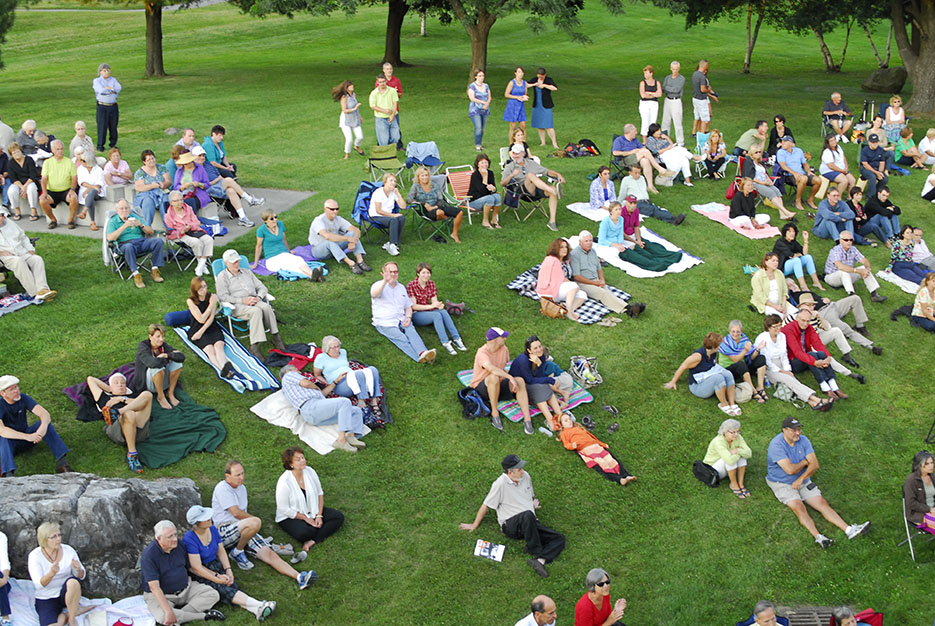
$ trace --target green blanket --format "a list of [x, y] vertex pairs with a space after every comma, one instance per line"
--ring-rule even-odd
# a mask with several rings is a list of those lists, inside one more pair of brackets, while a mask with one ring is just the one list
[[638, 266], [643, 269], [651, 271], [663, 272], [671, 265], [680, 261], [682, 257], [682, 251], [670, 251], [658, 243], [646, 241], [644, 249], [637, 247], [625, 250], [619, 254], [620, 259]]
[[153, 469], [160, 468], [180, 460], [192, 452], [204, 451], [213, 452], [226, 437], [226, 429], [215, 410], [197, 403], [182, 390], [177, 389], [175, 393], [181, 404], [171, 410], [164, 410], [154, 399], [151, 416], [150, 435], [148, 439], [138, 445], [139, 459], [144, 466]]

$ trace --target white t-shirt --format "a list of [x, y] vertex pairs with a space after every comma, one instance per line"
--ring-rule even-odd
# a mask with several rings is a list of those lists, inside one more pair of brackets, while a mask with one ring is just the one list
[[382, 187], [381, 187], [373, 192], [370, 203], [369, 214], [372, 217], [380, 216], [375, 207], [375, 203], [380, 203], [381, 209], [387, 213], [392, 213], [397, 204], [397, 198], [401, 198], [397, 190], [392, 191], [389, 198]]
[[0, 532], [0, 572], [9, 571], [11, 567], [8, 557], [8, 543], [7, 536], [2, 532]]
[[839, 146], [835, 152], [828, 149], [823, 150], [821, 157], [821, 164], [819, 170], [820, 174], [824, 174], [837, 170], [833, 170], [827, 165], [830, 163], [842, 170], [846, 170], [846, 161], [844, 152]]
[[[70, 546], [66, 544], [61, 544], [61, 558], [59, 562], [59, 570], [44, 588], [39, 581], [50, 572], [53, 566], [42, 553], [42, 548], [38, 547], [31, 551], [28, 557], [28, 571], [35, 587], [35, 599], [50, 599], [58, 597], [65, 582], [69, 577], [76, 576], [72, 568], [72, 561], [76, 560], [80, 563], [76, 551]], [[82, 564], [81, 569], [86, 573]]]
[[334, 234], [344, 235], [349, 234], [351, 225], [349, 221], [339, 215], [335, 216], [333, 220], [328, 219], [325, 214], [321, 214], [314, 219], [310, 225], [308, 238], [309, 244], [313, 246], [328, 241], [320, 233], [324, 231]]
[[768, 331], [764, 331], [757, 336], [753, 343], [758, 348], [766, 360], [767, 370], [777, 372], [781, 370], [791, 371], [791, 366], [789, 362], [785, 336], [781, 331], [778, 335], [775, 344], [771, 339]]
[[104, 178], [102, 167], [95, 165], [90, 171], [83, 165], [77, 168], [78, 196], [79, 203], [83, 205], [89, 189], [82, 186], [82, 182], [94, 185], [100, 185], [102, 189], [99, 196], [103, 196], [106, 189], [106, 182]]
[[[514, 626], [539, 626], [537, 622], [533, 613], [531, 612], [530, 614], [516, 622]], [[543, 626], [555, 626], [555, 621], [550, 623]]]
[[[921, 194], [923, 196], [929, 192], [935, 185], [935, 174], [930, 174], [926, 180], [923, 188]], [[935, 202], [935, 200], [932, 201]]]
[[236, 523], [238, 520], [227, 510], [231, 507], [235, 506], [245, 512], [247, 511], [248, 500], [247, 491], [244, 485], [241, 485], [235, 489], [228, 484], [224, 479], [218, 483], [214, 489], [212, 497], [213, 523], [217, 526], [226, 523]]
[[372, 311], [372, 322], [373, 326], [392, 327], [398, 326], [405, 317], [406, 309], [413, 304], [405, 286], [397, 281], [395, 288], [386, 283], [379, 298], [371, 297]]
[[[919, 142], [917, 147], [921, 153], [925, 153], [930, 151], [935, 152], [935, 140], [930, 140], [927, 136], [922, 138]], [[935, 158], [930, 155], [924, 155], [927, 160]]]

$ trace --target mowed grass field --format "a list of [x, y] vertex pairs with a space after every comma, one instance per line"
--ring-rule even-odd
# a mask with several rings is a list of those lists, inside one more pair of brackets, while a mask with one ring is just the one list
[[[884, 282], [885, 305], [867, 303], [871, 330], [884, 355], [854, 349], [869, 384], [841, 381], [851, 398], [824, 415], [776, 402], [744, 405], [743, 434], [754, 450], [746, 481], [753, 498], [740, 502], [726, 489], [706, 490], [689, 473], [724, 417], [712, 401], [691, 397], [684, 377], [676, 392], [661, 387], [708, 331], [726, 332], [728, 321], [739, 317], [753, 337], [762, 321], [746, 309], [751, 289], [741, 266], [759, 261], [773, 242], [748, 240], [690, 211], [691, 204], [722, 200], [726, 184], [699, 180], [695, 188], [664, 188], [657, 203], [690, 216], [680, 228], [650, 220], [649, 227], [706, 262], [681, 274], [639, 281], [608, 267], [607, 279], [650, 305], [644, 316], [609, 329], [543, 319], [536, 304], [504, 288], [513, 277], [541, 260], [553, 236], [540, 218], [519, 225], [509, 216], [500, 232], [464, 226], [462, 245], [419, 242], [407, 226], [400, 258], [401, 280], [411, 280], [418, 262], [431, 262], [441, 297], [466, 302], [477, 312], [456, 321], [470, 352], [451, 357], [442, 353], [434, 366], [416, 366], [371, 327], [367, 287], [376, 274], [360, 277], [336, 266], [325, 285], [265, 280], [275, 294], [285, 342], [319, 342], [326, 333], [340, 336], [350, 355], [380, 367], [396, 424], [368, 437], [364, 453], [308, 457], [324, 484], [326, 504], [344, 511], [348, 522], [338, 534], [312, 551], [308, 563], [322, 578], [305, 593], [264, 566], [236, 576], [247, 593], [280, 602], [272, 621], [282, 624], [511, 624], [528, 612], [530, 598], [542, 592], [557, 600], [560, 624], [569, 624], [588, 569], [603, 566], [613, 579], [612, 596], [628, 598], [627, 624], [728, 624], [743, 619], [761, 597], [790, 606], [847, 604], [884, 610], [889, 624], [922, 625], [931, 620], [931, 547], [922, 548], [918, 565], [896, 544], [904, 534], [898, 491], [931, 422], [932, 337], [887, 315], [913, 298]], [[163, 130], [193, 126], [200, 138], [217, 122], [227, 127], [226, 145], [247, 186], [315, 190], [318, 194], [282, 215], [290, 245], [304, 245], [309, 224], [328, 196], [337, 198], [347, 218], [358, 183], [367, 176], [363, 157], [346, 161], [331, 86], [350, 78], [364, 103], [382, 59], [385, 8], [364, 9], [354, 16], [252, 19], [219, 5], [164, 16], [166, 78], [143, 80], [144, 22], [142, 13], [20, 11], [3, 51], [0, 117], [15, 128], [26, 118], [67, 141], [75, 119], [84, 119], [94, 135], [94, 100], [90, 85], [99, 62], [108, 61], [123, 84], [119, 145], [134, 168], [143, 148], [152, 148], [163, 161], [176, 138]], [[648, 62], [662, 78], [671, 59], [679, 59], [687, 76], [702, 55], [711, 61], [710, 81], [721, 97], [712, 122], [732, 142], [755, 122], [781, 112], [817, 168], [820, 150], [819, 113], [830, 92], [838, 89], [856, 112], [865, 97], [858, 85], [875, 65], [866, 40], [854, 35], [843, 74], [824, 73], [815, 41], [763, 30], [750, 75], [741, 74], [744, 26], [726, 22], [686, 32], [680, 19], [656, 9], [630, 4], [622, 17], [592, 7], [582, 13], [582, 28], [595, 43], [582, 47], [558, 32], [530, 33], [520, 15], [499, 21], [492, 30], [487, 77], [495, 97], [485, 142], [493, 159], [506, 138], [502, 92], [516, 64], [547, 67], [557, 84], [555, 118], [560, 143], [591, 137], [606, 153], [600, 158], [542, 160], [567, 177], [566, 202], [587, 200], [588, 174], [607, 161], [612, 133], [637, 120], [637, 85]], [[76, 470], [128, 478], [122, 451], [103, 437], [100, 424], [81, 424], [61, 389], [131, 360], [149, 324], [184, 306], [190, 277], [167, 268], [165, 283], [137, 290], [101, 265], [99, 241], [47, 233], [41, 226], [39, 247], [59, 299], [0, 319], [0, 372], [17, 374], [24, 389], [52, 412]], [[538, 334], [564, 367], [572, 354], [597, 355], [605, 382], [593, 390], [596, 402], [575, 412], [596, 417], [596, 433], [640, 480], [624, 490], [601, 478], [552, 439], [460, 419], [455, 371], [471, 367], [473, 352], [491, 324], [509, 329], [512, 355], [529, 334]], [[475, 155], [465, 93], [470, 65], [470, 42], [461, 26], [429, 22], [427, 38], [418, 37], [418, 16], [410, 15], [404, 26], [401, 119], [404, 142], [435, 140], [449, 166], [473, 162]], [[280, 451], [298, 440], [249, 413], [259, 394], [237, 395], [189, 352], [182, 381], [189, 394], [220, 413], [229, 435], [217, 452], [191, 456], [144, 478], [187, 476], [199, 483], [206, 505], [229, 457], [245, 463], [251, 510], [280, 541], [288, 538], [272, 523]], [[507, 540], [506, 559], [500, 565], [471, 556], [476, 538], [504, 542], [492, 512], [473, 535], [457, 528], [472, 519], [505, 455], [514, 452], [524, 458], [542, 504], [541, 521], [567, 534], [569, 544], [543, 581], [526, 566], [521, 542]], [[821, 551], [764, 484], [766, 446], [787, 414], [799, 416], [822, 464], [815, 481], [847, 522], [873, 521], [872, 533], [851, 542], [821, 519], [817, 526], [837, 543]], [[918, 198], [924, 175], [890, 181], [905, 223], [921, 224], [935, 238], [931, 206]], [[52, 470], [50, 455], [41, 449], [18, 458], [21, 475]], [[597, 226], [561, 208], [557, 223], [566, 237]], [[621, 429], [610, 435], [601, 403], [619, 407]], [[389, 258], [376, 243], [368, 245], [370, 265], [378, 267]], [[372, 115], [364, 111], [365, 150], [375, 143]], [[884, 248], [864, 251], [877, 269], [889, 261]], [[823, 265], [830, 243], [813, 239], [812, 253]], [[256, 239], [246, 232], [235, 248], [251, 255]], [[230, 608], [229, 624], [248, 624], [254, 617]], [[915, 119], [917, 140], [933, 121]], [[534, 133], [529, 139], [533, 153], [545, 156]], [[422, 333], [429, 347], [439, 347], [430, 329]], [[856, 148], [847, 145], [847, 158], [856, 167]], [[829, 37], [837, 53], [844, 37]]]

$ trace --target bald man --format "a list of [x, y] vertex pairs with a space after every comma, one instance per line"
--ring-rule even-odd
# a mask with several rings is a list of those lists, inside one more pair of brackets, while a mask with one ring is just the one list
[[555, 603], [550, 597], [543, 595], [538, 595], [533, 600], [531, 604], [531, 613], [517, 622], [514, 626], [554, 626], [556, 622], [556, 607]]

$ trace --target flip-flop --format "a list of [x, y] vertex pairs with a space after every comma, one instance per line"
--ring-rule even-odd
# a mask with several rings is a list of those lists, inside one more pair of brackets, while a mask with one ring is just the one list
[[735, 489], [731, 488], [732, 493], [740, 499], [746, 499], [746, 495], [744, 494], [743, 489]]
[[590, 415], [584, 415], [581, 419], [581, 425], [585, 427], [588, 431], [592, 430], [595, 426], [593, 419]]
[[615, 417], [619, 416], [619, 410], [613, 405], [602, 405], [601, 408], [602, 410], [606, 411]]
[[500, 229], [502, 228], [498, 221], [497, 223], [494, 223], [493, 226], [494, 229]]
[[742, 491], [745, 497], [750, 497], [751, 494], [750, 493], [748, 489], [744, 488], [742, 488]]
[[32, 214], [29, 216], [29, 220], [32, 221], [37, 221], [39, 218], [40, 217], [36, 214]]
[[623, 319], [619, 318], [620, 317], [610, 316], [612, 317], [607, 317], [608, 320], [618, 324], [623, 322]]
[[488, 224], [489, 225], [483, 225], [485, 229], [486, 228], [492, 230], [495, 228], [493, 226]]
[[20, 214], [14, 214], [16, 215], [12, 215], [11, 218], [16, 221], [20, 221], [22, 217], [22, 215]]
[[606, 430], [610, 433], [614, 433], [618, 431], [619, 429], [619, 423], [615, 422], [614, 423], [610, 425]]
[[732, 408], [731, 410], [731, 405], [722, 405], [718, 404], [718, 409], [724, 413], [729, 416], [733, 416], [734, 414]]
[[616, 323], [609, 319], [603, 319], [598, 322], [597, 323], [596, 325], [604, 327], [612, 327], [616, 326]]

